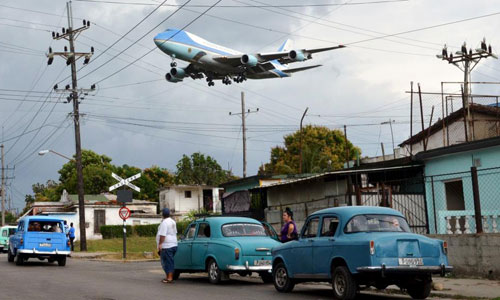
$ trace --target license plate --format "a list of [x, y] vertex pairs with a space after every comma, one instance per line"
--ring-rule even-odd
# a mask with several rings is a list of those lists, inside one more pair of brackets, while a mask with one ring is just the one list
[[271, 260], [254, 260], [254, 265], [257, 266], [266, 266], [271, 265]]
[[50, 243], [40, 243], [39, 246], [42, 247], [50, 247], [53, 245]]
[[423, 259], [421, 258], [399, 258], [399, 265], [406, 266], [422, 266], [423, 264]]

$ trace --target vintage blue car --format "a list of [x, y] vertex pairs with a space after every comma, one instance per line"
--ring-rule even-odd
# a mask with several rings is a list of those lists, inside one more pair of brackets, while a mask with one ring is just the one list
[[8, 262], [16, 262], [17, 265], [22, 265], [30, 258], [37, 258], [41, 260], [47, 259], [50, 262], [58, 261], [59, 266], [65, 266], [66, 262], [66, 258], [70, 253], [70, 243], [64, 231], [64, 225], [62, 219], [45, 216], [29, 216], [23, 218], [19, 221], [16, 233], [10, 237], [10, 243], [8, 251]]
[[207, 217], [195, 221], [190, 224], [178, 244], [178, 249], [174, 259], [175, 265], [174, 279], [182, 273], [207, 272], [209, 281], [215, 284], [228, 278], [229, 273], [236, 273], [243, 276], [258, 272], [264, 282], [272, 283], [271, 262], [271, 249], [280, 244], [271, 235], [275, 235], [274, 229], [254, 219], [241, 217]]
[[273, 280], [276, 289], [281, 292], [291, 292], [296, 283], [308, 281], [327, 281], [332, 283], [334, 296], [338, 299], [353, 299], [360, 288], [372, 286], [383, 290], [389, 285], [395, 284], [406, 290], [412, 298], [425, 299], [430, 293], [433, 273], [443, 275], [452, 269], [448, 264], [446, 242], [412, 233], [403, 215], [396, 210], [378, 207], [359, 206], [357, 207], [340, 207], [321, 210], [310, 215], [307, 219], [298, 239], [273, 248]]

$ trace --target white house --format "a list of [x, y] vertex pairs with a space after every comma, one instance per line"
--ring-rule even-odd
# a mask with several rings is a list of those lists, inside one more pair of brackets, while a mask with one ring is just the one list
[[[122, 207], [116, 201], [116, 195], [108, 194], [102, 195], [85, 195], [85, 212], [86, 234], [87, 239], [103, 239], [99, 228], [104, 225], [122, 225], [123, 221], [119, 216], [118, 210]], [[25, 215], [47, 215], [56, 216], [66, 220], [68, 224], [73, 223], [76, 230], [76, 239], [78, 240], [80, 235], [78, 197], [77, 195], [69, 195], [64, 191], [60, 202], [35, 202], [30, 209]], [[141, 200], [134, 200], [126, 205], [131, 210], [131, 217], [126, 221], [126, 225], [135, 225], [158, 224], [162, 221], [161, 215], [156, 214], [157, 208], [157, 202], [153, 202]]]
[[159, 193], [160, 209], [168, 207], [175, 216], [182, 216], [193, 210], [198, 210], [205, 209], [214, 213], [221, 212], [220, 192], [223, 188], [201, 185], [171, 185], [160, 189]]

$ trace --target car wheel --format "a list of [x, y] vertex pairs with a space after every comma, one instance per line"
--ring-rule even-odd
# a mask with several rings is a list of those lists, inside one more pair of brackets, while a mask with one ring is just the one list
[[432, 280], [426, 280], [418, 283], [408, 287], [407, 290], [408, 294], [414, 299], [423, 299], [427, 298], [430, 294], [432, 286]]
[[8, 252], [8, 262], [14, 262], [14, 256], [11, 251], [9, 247]]
[[344, 300], [347, 299], [354, 299], [356, 295], [357, 289], [357, 285], [352, 275], [346, 266], [339, 266], [334, 269], [332, 280], [332, 286], [335, 298]]
[[221, 271], [218, 266], [215, 260], [214, 259], [210, 259], [208, 263], [208, 276], [209, 282], [213, 284], [217, 284], [220, 282], [221, 278]]
[[66, 256], [63, 256], [57, 259], [59, 267], [60, 266], [65, 266], [66, 264]]
[[16, 265], [21, 266], [19, 265], [23, 265], [25, 260], [23, 255], [19, 253], [15, 256], [15, 261]]
[[180, 270], [176, 269], [174, 270], [173, 279], [176, 280], [179, 278], [179, 277], [181, 273]]
[[273, 268], [273, 282], [275, 287], [277, 291], [282, 292], [286, 292], [284, 293], [291, 292], [293, 289], [295, 284], [289, 276], [285, 266], [284, 263], [280, 262], [274, 267]]
[[267, 284], [268, 283], [272, 283], [273, 281], [273, 277], [272, 273], [266, 272], [262, 272], [259, 274], [263, 282]]

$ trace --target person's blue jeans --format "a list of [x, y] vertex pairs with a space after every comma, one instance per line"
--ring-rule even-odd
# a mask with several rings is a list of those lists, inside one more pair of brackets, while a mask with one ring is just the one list
[[171, 273], [173, 273], [175, 268], [174, 265], [174, 257], [177, 250], [177, 247], [173, 247], [169, 248], [163, 248], [160, 254], [161, 264], [163, 269], [166, 274]]

